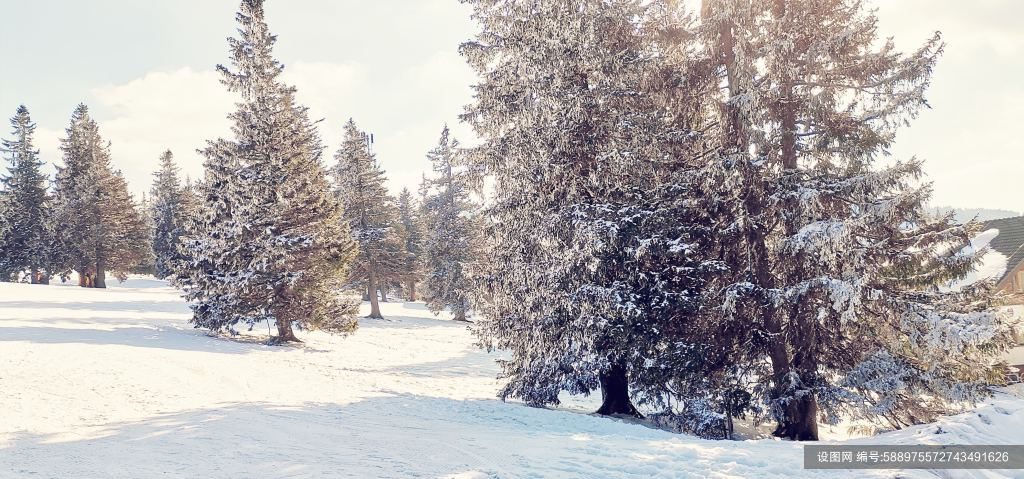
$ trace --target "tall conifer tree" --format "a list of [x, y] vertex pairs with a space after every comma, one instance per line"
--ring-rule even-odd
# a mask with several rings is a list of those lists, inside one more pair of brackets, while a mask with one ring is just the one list
[[343, 209], [330, 192], [321, 158], [323, 148], [314, 124], [309, 119], [305, 108], [295, 104], [294, 89], [280, 82], [283, 67], [271, 54], [276, 37], [270, 34], [264, 16], [263, 0], [243, 0], [236, 18], [240, 25], [238, 38], [229, 39], [232, 67], [218, 66], [224, 84], [242, 97], [231, 117], [235, 138], [212, 140], [206, 149], [206, 177], [200, 188], [203, 204], [199, 220], [192, 224], [179, 249], [184, 255], [174, 281], [185, 290], [187, 299], [195, 300], [193, 324], [216, 331], [233, 331], [237, 323], [251, 326], [260, 321], [274, 322], [278, 330], [274, 342], [298, 341], [292, 326], [348, 333], [356, 328], [354, 303], [338, 296], [356, 249], [340, 224]]
[[154, 173], [154, 179], [149, 200], [149, 210], [152, 220], [155, 275], [159, 278], [164, 278], [172, 274], [180, 240], [186, 218], [186, 193], [178, 177], [178, 169], [174, 162], [172, 151], [161, 153], [159, 169]]
[[336, 164], [333, 170], [337, 195], [346, 206], [344, 221], [353, 238], [358, 244], [358, 255], [354, 265], [351, 278], [368, 296], [371, 306], [370, 318], [382, 318], [377, 295], [385, 283], [398, 279], [404, 259], [397, 209], [385, 186], [384, 172], [380, 169], [375, 156], [371, 153], [367, 134], [359, 130], [351, 118], [344, 127], [344, 140], [335, 157]]
[[59, 168], [55, 183], [54, 196], [57, 241], [53, 253], [63, 272], [72, 269], [78, 272], [80, 286], [105, 288], [107, 272], [112, 272], [122, 280], [129, 270], [143, 261], [149, 250], [148, 236], [142, 215], [130, 194], [123, 176], [111, 165], [110, 146], [100, 135], [98, 124], [92, 119], [86, 106], [82, 104], [76, 108], [61, 147], [64, 158], [64, 166]]
[[877, 160], [889, 151], [896, 129], [927, 106], [924, 95], [942, 46], [938, 34], [908, 56], [897, 52], [891, 40], [878, 42], [877, 18], [858, 0], [716, 0], [704, 2], [699, 35], [720, 75], [721, 95], [709, 95], [721, 132], [709, 145], [716, 151], [706, 181], [708, 196], [717, 196], [723, 208], [717, 218], [719, 250], [731, 268], [714, 321], [740, 335], [716, 334], [734, 343], [734, 360], [754, 382], [748, 388], [778, 423], [776, 435], [794, 439], [818, 439], [817, 423], [847, 417], [882, 420], [895, 427], [928, 420], [953, 405], [982, 397], [996, 372], [996, 353], [1009, 342], [1009, 323], [994, 312], [984, 290], [943, 294], [936, 287], [966, 273], [978, 259], [960, 251], [978, 225], [955, 225], [949, 217], [931, 218], [924, 209], [931, 187], [919, 184], [922, 163], [915, 159], [880, 166]]
[[480, 0], [470, 2], [482, 30], [475, 40], [463, 44], [462, 51], [481, 78], [474, 101], [464, 116], [484, 141], [470, 152], [471, 163], [493, 179], [493, 200], [488, 209], [487, 239], [490, 256], [477, 303], [484, 319], [477, 330], [486, 345], [507, 350], [511, 357], [502, 363], [509, 381], [500, 396], [522, 398], [530, 405], [557, 404], [559, 392], [589, 393], [600, 388], [603, 398], [601, 414], [639, 415], [631, 400], [630, 385], [665, 384], [661, 373], [688, 360], [685, 335], [676, 340], [664, 333], [685, 328], [687, 318], [694, 313], [706, 268], [695, 255], [700, 232], [681, 217], [687, 210], [686, 158], [690, 157], [693, 109], [679, 108], [663, 99], [663, 91], [688, 91], [687, 79], [677, 74], [664, 52], [678, 48], [657, 43], [679, 29], [658, 1], [554, 1], [541, 3]]
[[5, 280], [27, 271], [29, 283], [45, 282], [49, 274], [50, 262], [50, 232], [47, 224], [51, 221], [50, 201], [46, 189], [46, 177], [40, 170], [42, 163], [39, 158], [39, 151], [34, 147], [33, 138], [36, 126], [32, 121], [29, 112], [25, 106], [20, 105], [11, 121], [13, 139], [3, 141], [2, 153], [10, 162], [7, 175], [0, 177], [0, 210], [3, 214], [3, 223], [0, 227], [0, 280]]
[[457, 321], [466, 321], [466, 315], [469, 309], [472, 285], [470, 271], [472, 262], [478, 257], [481, 229], [477, 208], [470, 200], [471, 184], [464, 166], [458, 164], [458, 141], [450, 138], [447, 125], [443, 130], [437, 147], [429, 152], [427, 156], [433, 166], [433, 177], [429, 181], [423, 207], [426, 223], [424, 296], [428, 306], [435, 314], [446, 309], [450, 310]]

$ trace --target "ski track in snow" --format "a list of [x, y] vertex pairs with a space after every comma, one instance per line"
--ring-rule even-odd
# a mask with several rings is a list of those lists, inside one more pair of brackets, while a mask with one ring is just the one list
[[[382, 303], [388, 321], [362, 319], [359, 331], [347, 338], [303, 331], [301, 346], [269, 347], [258, 342], [211, 337], [188, 326], [189, 310], [174, 290], [157, 280], [133, 279], [105, 290], [0, 283], [0, 478], [397, 478], [597, 478], [980, 477], [1023, 477], [1018, 472], [1003, 471], [802, 471], [802, 444], [770, 440], [706, 441], [585, 413], [594, 407], [594, 398], [570, 400], [562, 410], [535, 409], [494, 399], [498, 387], [496, 356], [477, 349], [466, 325], [435, 317], [420, 303]], [[1005, 393], [974, 412], [852, 443], [993, 444], [1024, 443], [1024, 401]]]

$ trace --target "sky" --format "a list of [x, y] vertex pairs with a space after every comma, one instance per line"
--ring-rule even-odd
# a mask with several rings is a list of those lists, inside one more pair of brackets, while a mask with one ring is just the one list
[[[236, 99], [221, 86], [213, 67], [228, 60], [226, 37], [235, 35], [236, 0], [139, 1], [135, 0], [0, 0], [0, 51], [4, 57], [0, 73], [0, 117], [11, 117], [19, 104], [26, 104], [38, 125], [37, 144], [46, 162], [60, 162], [59, 140], [77, 103], [86, 102], [111, 145], [113, 160], [137, 194], [147, 191], [161, 152], [171, 148], [185, 175], [200, 178], [202, 158], [194, 151], [210, 139], [230, 134], [227, 116]], [[430, 166], [424, 154], [436, 145], [441, 129], [448, 123], [456, 137], [472, 143], [471, 129], [457, 120], [463, 106], [470, 102], [475, 76], [458, 53], [458, 45], [476, 32], [469, 7], [455, 0], [267, 0], [267, 21], [278, 38], [275, 54], [285, 66], [285, 80], [298, 87], [298, 98], [320, 122], [328, 162], [339, 144], [343, 123], [350, 117], [376, 137], [375, 150], [394, 193], [404, 187], [414, 189]], [[928, 180], [934, 182], [933, 205], [1024, 211], [1020, 182], [1024, 174], [1024, 81], [1024, 29], [1017, 25], [1024, 14], [1024, 2], [1017, 0], [876, 0], [882, 35], [893, 36], [899, 49], [911, 51], [938, 29], [947, 43], [928, 96], [931, 108], [899, 133], [891, 155], [899, 160], [915, 156], [924, 159]], [[0, 136], [9, 137], [8, 129], [0, 127]]]

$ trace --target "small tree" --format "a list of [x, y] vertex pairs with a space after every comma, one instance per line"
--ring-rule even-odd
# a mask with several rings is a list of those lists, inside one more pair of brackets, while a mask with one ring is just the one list
[[154, 174], [154, 181], [151, 189], [149, 211], [153, 224], [153, 251], [155, 258], [155, 275], [159, 278], [164, 278], [173, 273], [172, 265], [175, 261], [184, 224], [187, 217], [185, 191], [178, 178], [178, 169], [174, 162], [172, 152], [168, 150], [163, 153], [160, 158], [160, 167]]
[[370, 318], [382, 318], [377, 295], [383, 284], [398, 277], [404, 262], [403, 246], [401, 242], [397, 209], [384, 184], [385, 178], [374, 156], [369, 149], [368, 136], [357, 128], [355, 122], [351, 119], [346, 123], [343, 143], [335, 156], [336, 164], [333, 170], [337, 197], [346, 205], [344, 219], [353, 239], [358, 245], [358, 255], [353, 266], [351, 278], [367, 295], [371, 305]]
[[415, 204], [411, 193], [407, 188], [403, 188], [398, 200], [399, 218], [402, 228], [402, 241], [404, 245], [404, 257], [401, 270], [401, 278], [407, 301], [417, 301], [417, 284], [422, 280], [423, 274], [424, 238], [425, 234], [423, 220], [421, 216], [421, 207]]
[[470, 200], [470, 180], [464, 169], [457, 164], [458, 142], [449, 138], [447, 125], [442, 131], [438, 146], [427, 154], [433, 166], [434, 178], [428, 180], [427, 193], [423, 208], [426, 221], [425, 262], [425, 299], [429, 308], [436, 314], [445, 309], [451, 310], [456, 321], [466, 321], [466, 315], [470, 305], [470, 291], [473, 286], [469, 270], [479, 253], [481, 225], [477, 218], [477, 207]]

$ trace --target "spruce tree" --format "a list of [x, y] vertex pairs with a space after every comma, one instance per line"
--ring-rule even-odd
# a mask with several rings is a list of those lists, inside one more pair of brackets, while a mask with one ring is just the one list
[[59, 168], [55, 183], [54, 196], [56, 225], [61, 225], [53, 256], [64, 275], [70, 268], [78, 272], [80, 286], [106, 288], [106, 274], [111, 271], [121, 280], [129, 270], [144, 260], [149, 250], [148, 236], [142, 215], [130, 194], [123, 176], [112, 167], [108, 143], [100, 137], [98, 125], [90, 116], [84, 103], [76, 108], [61, 147], [64, 158], [64, 166]]
[[404, 256], [401, 269], [401, 279], [407, 301], [417, 301], [417, 285], [423, 278], [424, 246], [424, 238], [425, 234], [423, 220], [421, 212], [423, 205], [416, 205], [411, 193], [407, 188], [403, 188], [398, 199], [399, 220], [402, 227], [402, 242], [404, 246]]
[[178, 169], [174, 162], [172, 151], [167, 150], [160, 156], [160, 167], [154, 174], [154, 181], [151, 189], [149, 211], [153, 224], [153, 251], [155, 258], [155, 276], [162, 279], [173, 273], [172, 265], [175, 261], [181, 236], [183, 232], [184, 223], [187, 217], [185, 191], [178, 178]]
[[206, 157], [206, 176], [200, 188], [203, 205], [198, 219], [192, 223], [178, 250], [183, 253], [174, 280], [194, 303], [193, 325], [217, 331], [235, 332], [237, 323], [252, 326], [261, 321], [276, 322], [277, 332], [274, 342], [298, 341], [292, 326], [348, 333], [356, 328], [354, 304], [339, 295], [355, 249], [341, 224], [342, 208], [330, 192], [321, 158], [323, 148], [314, 124], [308, 117], [307, 109], [295, 103], [294, 88], [280, 82], [283, 66], [275, 60], [271, 50], [277, 38], [270, 34], [264, 18], [263, 0], [243, 0], [236, 18], [240, 25], [238, 38], [228, 39], [233, 69], [218, 65], [224, 85], [242, 97], [232, 115], [234, 138], [212, 140], [203, 152]]
[[949, 217], [931, 218], [923, 207], [930, 195], [929, 184], [920, 184], [921, 163], [915, 159], [879, 165], [894, 140], [895, 130], [927, 106], [924, 94], [943, 44], [937, 35], [908, 56], [897, 52], [891, 40], [879, 42], [876, 17], [858, 0], [801, 1], [791, 0], [705, 1], [698, 33], [724, 89], [708, 97], [710, 111], [717, 112], [718, 135], [706, 138], [712, 151], [705, 178], [706, 193], [719, 201], [716, 229], [719, 255], [730, 265], [722, 280], [724, 293], [706, 321], [720, 325], [713, 337], [732, 343], [734, 365], [745, 372], [750, 393], [778, 423], [775, 435], [801, 440], [818, 438], [818, 421], [834, 422], [844, 417], [882, 421], [896, 427], [928, 420], [954, 406], [986, 395], [989, 381], [998, 376], [996, 353], [1009, 343], [1009, 322], [991, 309], [991, 297], [982, 289], [944, 294], [937, 286], [966, 273], [978, 258], [961, 250], [978, 225], [954, 225]]
[[486, 211], [488, 259], [475, 307], [484, 317], [477, 331], [486, 346], [508, 350], [509, 358], [501, 363], [509, 382], [499, 395], [522, 398], [530, 405], [558, 404], [558, 392], [585, 393], [602, 390], [601, 414], [639, 415], [631, 400], [630, 385], [661, 393], [669, 389], [664, 371], [685, 365], [696, 352], [689, 345], [688, 319], [695, 313], [707, 272], [713, 268], [696, 255], [702, 231], [684, 217], [690, 214], [687, 158], [693, 158], [694, 109], [677, 108], [668, 91], [690, 96], [688, 80], [671, 65], [662, 41], [678, 29], [675, 18], [657, 3], [588, 1], [516, 2], [481, 0], [470, 2], [482, 30], [475, 41], [466, 42], [461, 50], [482, 79], [476, 87], [476, 99], [464, 116], [484, 141], [469, 152], [471, 165], [494, 180], [492, 201]]
[[344, 141], [335, 156], [336, 164], [333, 170], [337, 197], [346, 205], [344, 223], [358, 246], [358, 255], [352, 269], [351, 280], [366, 292], [371, 305], [370, 318], [382, 318], [378, 301], [378, 293], [384, 285], [399, 278], [404, 260], [397, 209], [384, 184], [385, 177], [369, 147], [367, 134], [359, 130], [351, 118], [344, 127]]
[[465, 168], [457, 164], [458, 140], [450, 139], [447, 125], [442, 131], [438, 146], [426, 155], [432, 164], [434, 177], [428, 183], [428, 193], [423, 206], [426, 221], [424, 298], [429, 308], [436, 314], [445, 309], [451, 310], [455, 321], [466, 321], [466, 315], [469, 309], [472, 284], [470, 272], [471, 265], [479, 254], [480, 224], [477, 220], [478, 209], [470, 200], [471, 184]]
[[15, 279], [21, 273], [28, 272], [28, 281], [34, 284], [47, 281], [50, 271], [50, 232], [48, 226], [51, 214], [50, 203], [46, 187], [47, 178], [40, 170], [42, 163], [39, 159], [39, 151], [34, 147], [33, 138], [36, 126], [32, 121], [26, 106], [20, 106], [11, 120], [13, 140], [2, 141], [2, 151], [9, 161], [8, 174], [0, 178], [0, 208], [3, 218], [0, 228], [0, 280]]

